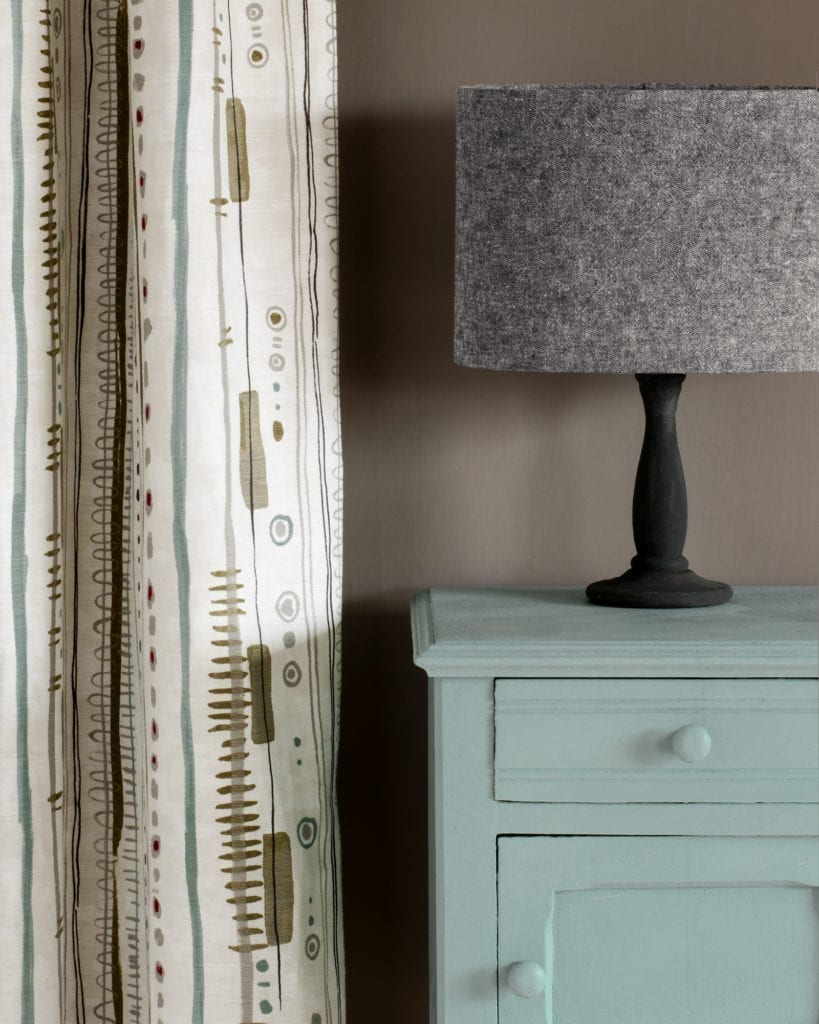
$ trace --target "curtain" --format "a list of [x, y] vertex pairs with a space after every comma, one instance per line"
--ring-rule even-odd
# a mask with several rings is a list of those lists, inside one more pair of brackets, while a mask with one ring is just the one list
[[4, 326], [0, 454], [0, 836], [0, 1022], [27, 1024], [94, 1022], [336, 1024], [343, 1020], [343, 971], [335, 781], [338, 722], [341, 537], [336, 305], [335, 18], [333, 0], [0, 0], [0, 116], [4, 141], [0, 145], [0, 309]]

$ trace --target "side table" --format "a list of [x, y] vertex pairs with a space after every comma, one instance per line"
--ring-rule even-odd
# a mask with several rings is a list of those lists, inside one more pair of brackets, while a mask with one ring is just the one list
[[738, 588], [733, 601], [721, 607], [667, 611], [606, 608], [589, 604], [581, 591], [564, 587], [520, 590], [430, 590], [415, 597], [412, 612], [415, 661], [429, 676], [432, 1021], [449, 1024], [814, 1024], [819, 1020], [819, 702], [816, 590], [805, 588]]

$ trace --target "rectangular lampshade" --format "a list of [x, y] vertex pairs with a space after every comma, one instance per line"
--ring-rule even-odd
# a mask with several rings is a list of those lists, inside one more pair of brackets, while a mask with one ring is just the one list
[[819, 92], [805, 88], [522, 85], [460, 88], [457, 113], [456, 362], [469, 366], [534, 371], [658, 373], [819, 370]]

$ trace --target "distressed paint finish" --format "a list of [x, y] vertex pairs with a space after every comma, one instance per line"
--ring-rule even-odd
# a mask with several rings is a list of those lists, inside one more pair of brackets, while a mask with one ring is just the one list
[[521, 590], [441, 589], [419, 593], [412, 605], [415, 662], [432, 675], [481, 675], [488, 662], [502, 664], [506, 675], [602, 677], [816, 677], [819, 663], [817, 648], [817, 590], [797, 587], [770, 588], [739, 587], [733, 600], [722, 607], [703, 609], [639, 610], [590, 606], [581, 588], [530, 588]]
[[[430, 676], [430, 852], [431, 1018], [441, 1024], [497, 1024], [500, 998], [500, 1024], [571, 1024], [591, 1013], [595, 940], [612, 954], [600, 967], [599, 981], [605, 989], [618, 969], [618, 951], [633, 943], [656, 898], [657, 913], [667, 908], [678, 930], [653, 941], [658, 971], [669, 967], [654, 946], [694, 956], [683, 935], [701, 912], [712, 929], [729, 913], [739, 921], [731, 936], [742, 935], [764, 904], [785, 923], [777, 936], [796, 935], [807, 953], [791, 956], [794, 947], [775, 938], [758, 946], [780, 971], [775, 993], [794, 991], [793, 1013], [819, 1013], [819, 999], [807, 974], [812, 949], [819, 949], [819, 922], [814, 903], [819, 877], [819, 788], [814, 779], [817, 734], [816, 591], [808, 588], [739, 588], [733, 614], [626, 612], [586, 604], [580, 591], [563, 588], [521, 591], [431, 591], [417, 596], [412, 607], [416, 659]], [[560, 950], [543, 944], [549, 929], [547, 882], [556, 869], [547, 836], [597, 836], [564, 863], [567, 889], [601, 890], [601, 903], [566, 904], [578, 929], [556, 932]], [[547, 998], [524, 1000], [496, 987], [517, 960], [539, 960], [552, 983], [576, 987], [548, 1008]], [[686, 764], [674, 756], [670, 741], [679, 726], [708, 717], [713, 749], [702, 762]], [[631, 901], [618, 934], [617, 915], [604, 916], [604, 901], [624, 883], [644, 893]], [[742, 1018], [749, 1000], [713, 974], [701, 990], [717, 991]], [[626, 1002], [622, 1022], [643, 1021], [639, 1005]], [[582, 962], [583, 991], [565, 964]], [[511, 841], [522, 854], [505, 870]], [[661, 1018], [673, 1024], [695, 1018], [667, 1013]], [[616, 876], [618, 862], [633, 868], [629, 878]], [[656, 1007], [657, 993], [646, 990], [644, 1005]], [[736, 973], [737, 956], [721, 964]], [[560, 1005], [582, 1015], [561, 1017]], [[616, 843], [634, 843], [623, 857]], [[645, 786], [654, 802], [637, 799]], [[769, 1009], [767, 988], [757, 1003]]]

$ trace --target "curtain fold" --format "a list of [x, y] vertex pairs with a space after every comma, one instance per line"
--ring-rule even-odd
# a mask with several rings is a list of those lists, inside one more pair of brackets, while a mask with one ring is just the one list
[[337, 369], [335, 11], [332, 0], [145, 3], [140, 0], [4, 0], [0, 102], [8, 128], [0, 168], [7, 198], [0, 211], [0, 302], [8, 332], [0, 391], [7, 429], [0, 445], [2, 561], [0, 667], [0, 801], [2, 930], [0, 1020], [25, 1024], [106, 1022], [335, 1024], [344, 1020], [339, 859], [335, 782], [339, 700], [341, 575], [341, 465]]

